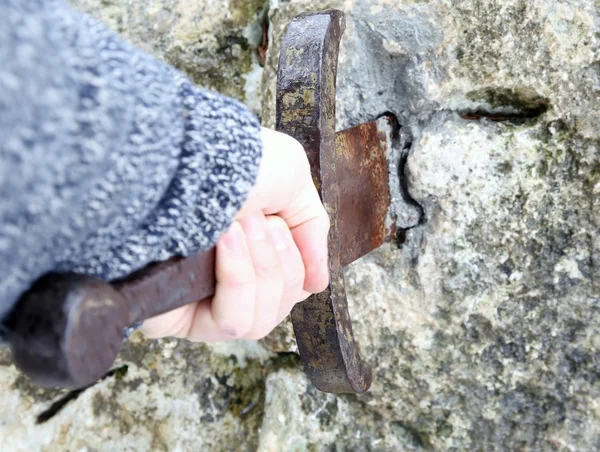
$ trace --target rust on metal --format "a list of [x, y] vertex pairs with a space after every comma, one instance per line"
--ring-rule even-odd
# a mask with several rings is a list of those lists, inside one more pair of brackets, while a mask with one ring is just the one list
[[[372, 377], [370, 369], [364, 365], [355, 342], [346, 298], [341, 247], [345, 245], [339, 232], [351, 233], [352, 229], [340, 229], [340, 223], [349, 219], [340, 217], [345, 206], [341, 205], [344, 180], [340, 178], [338, 164], [348, 163], [344, 175], [352, 177], [350, 172], [360, 168], [361, 152], [354, 146], [362, 144], [368, 145], [378, 141], [369, 126], [341, 135], [340, 156], [336, 151], [335, 118], [335, 92], [339, 45], [344, 28], [344, 17], [341, 11], [331, 10], [325, 12], [305, 14], [296, 17], [289, 25], [282, 43], [278, 72], [276, 106], [276, 128], [296, 138], [305, 148], [311, 167], [312, 174], [332, 224], [329, 235], [329, 259], [330, 283], [326, 290], [297, 305], [292, 312], [292, 320], [300, 354], [310, 379], [320, 390], [335, 393], [361, 393], [367, 391], [371, 384]], [[358, 237], [352, 256], [363, 250]], [[383, 163], [378, 153], [373, 159], [373, 167]], [[345, 201], [352, 203], [350, 191]], [[374, 228], [369, 223], [367, 235]], [[363, 174], [364, 180], [371, 180]]]
[[380, 246], [396, 233], [392, 222], [388, 220], [390, 201], [389, 179], [387, 157], [387, 148], [392, 139], [393, 125], [390, 118], [384, 116], [378, 120], [373, 121], [339, 132], [336, 137], [335, 167], [340, 189], [337, 221], [341, 246], [341, 265], [346, 266]]

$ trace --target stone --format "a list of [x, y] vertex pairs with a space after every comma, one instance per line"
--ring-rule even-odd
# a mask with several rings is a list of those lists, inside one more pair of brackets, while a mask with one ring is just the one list
[[289, 362], [265, 351], [258, 343], [241, 343], [219, 344], [210, 347], [171, 339], [149, 342], [136, 333], [125, 346], [115, 366], [118, 372], [84, 391], [54, 414], [48, 412], [54, 403], [69, 397], [69, 391], [44, 390], [33, 386], [9, 364], [4, 352], [0, 357], [0, 398], [2, 402], [0, 413], [0, 434], [3, 450], [150, 450], [154, 451], [181, 450], [218, 450], [225, 445], [236, 445], [237, 450], [252, 451], [256, 447], [264, 410], [264, 381], [266, 373], [286, 365], [297, 365], [298, 359], [295, 354]]
[[136, 46], [183, 71], [197, 84], [236, 98], [248, 104], [256, 113], [260, 113], [260, 83], [262, 72], [261, 62], [257, 50], [263, 43], [263, 23], [267, 10], [265, 0], [230, 0], [223, 2], [213, 2], [206, 0], [159, 0], [150, 2], [117, 0], [71, 0], [74, 6], [81, 11], [93, 15]]
[[[439, 449], [561, 449], [569, 446], [584, 450], [597, 449], [600, 444], [598, 425], [598, 315], [600, 292], [598, 288], [599, 155], [595, 112], [599, 91], [597, 12], [592, 2], [583, 2], [576, 8], [554, 2], [494, 2], [460, 1], [449, 5], [443, 2], [356, 2], [349, 10], [347, 31], [341, 50], [338, 84], [338, 122], [343, 128], [390, 110], [399, 117], [409, 149], [402, 169], [409, 198], [423, 210], [418, 225], [398, 224], [408, 229], [401, 249], [386, 247], [347, 268], [346, 277], [355, 332], [376, 377], [371, 393], [356, 399], [367, 400], [369, 409], [413, 433], [421, 447]], [[270, 18], [290, 17], [316, 2], [280, 3]], [[273, 118], [273, 90], [263, 103], [264, 119]], [[275, 65], [267, 66], [264, 80], [273, 87]]]
[[[598, 126], [600, 83], [599, 8], [596, 0], [470, 0], [442, 1], [396, 0], [271, 0], [268, 10], [242, 2], [174, 1], [139, 2], [78, 0], [76, 4], [101, 18], [132, 41], [189, 73], [197, 81], [250, 103], [268, 127], [274, 124], [274, 100], [278, 47], [287, 24], [299, 12], [337, 6], [348, 14], [339, 63], [337, 114], [339, 130], [391, 111], [403, 127], [391, 163], [399, 171], [393, 187], [393, 209], [403, 233], [403, 243], [386, 245], [347, 267], [345, 276], [354, 332], [375, 377], [371, 391], [361, 396], [319, 393], [307, 380], [297, 355], [290, 323], [285, 323], [264, 341], [203, 345], [174, 340], [146, 341], [136, 334], [119, 357], [120, 372], [83, 392], [45, 423], [34, 425], [37, 416], [64, 393], [33, 388], [15, 370], [5, 353], [0, 359], [0, 437], [7, 450], [68, 449], [113, 450], [117, 443], [139, 450], [457, 450], [598, 450], [600, 443], [600, 131]], [[265, 16], [269, 22], [269, 44], [263, 69], [257, 50], [259, 25]], [[249, 36], [246, 49], [233, 37], [223, 55], [213, 35]]]

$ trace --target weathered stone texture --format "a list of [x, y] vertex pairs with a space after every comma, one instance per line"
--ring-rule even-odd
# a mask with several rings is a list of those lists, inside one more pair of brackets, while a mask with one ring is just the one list
[[[268, 126], [274, 123], [275, 73], [279, 44], [287, 23], [300, 11], [337, 7], [346, 11], [348, 24], [341, 51], [338, 84], [338, 124], [341, 129], [389, 111], [396, 114], [404, 128], [395, 163], [403, 166], [404, 190], [394, 186], [399, 225], [408, 229], [402, 247], [386, 246], [347, 268], [346, 277], [356, 336], [376, 378], [371, 392], [360, 397], [321, 394], [308, 383], [298, 360], [289, 323], [260, 344], [237, 343], [207, 347], [170, 340], [149, 343], [136, 336], [119, 359], [130, 366], [121, 379], [110, 378], [91, 388], [45, 424], [33, 426], [34, 418], [57, 394], [37, 391], [19, 377], [6, 356], [0, 359], [0, 425], [0, 436], [14, 449], [71, 450], [86, 446], [91, 450], [112, 450], [119, 440], [137, 450], [468, 450], [600, 450], [600, 129], [598, 125], [600, 84], [600, 4], [594, 0], [407, 0], [271, 1], [268, 12], [270, 41], [264, 71], [256, 52], [262, 3], [159, 0], [155, 2], [81, 0], [75, 3], [101, 17], [132, 41], [190, 73], [195, 80], [251, 103]], [[250, 81], [262, 76], [262, 88]]]
[[151, 1], [111, 0], [71, 0], [75, 7], [98, 18], [138, 47], [184, 71], [196, 83], [247, 102], [259, 114], [260, 106], [257, 98], [262, 72], [257, 51], [263, 40], [262, 23], [267, 11], [267, 3], [263, 0], [234, 0], [220, 1], [198, 0], [155, 0]]

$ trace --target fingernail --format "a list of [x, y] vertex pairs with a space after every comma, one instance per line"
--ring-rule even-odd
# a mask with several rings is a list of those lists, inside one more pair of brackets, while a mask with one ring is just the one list
[[281, 251], [288, 248], [290, 239], [289, 234], [286, 230], [284, 230], [281, 224], [270, 222], [268, 225], [270, 237], [277, 251]]
[[242, 228], [237, 222], [234, 222], [227, 233], [223, 237], [223, 242], [226, 247], [232, 252], [236, 254], [241, 254], [245, 252], [245, 246]]
[[241, 220], [242, 226], [247, 236], [252, 239], [261, 239], [265, 237], [265, 219], [257, 216], [250, 215], [250, 216], [245, 217]]

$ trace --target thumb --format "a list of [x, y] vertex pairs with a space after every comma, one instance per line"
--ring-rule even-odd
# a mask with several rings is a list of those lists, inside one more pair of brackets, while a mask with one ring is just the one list
[[328, 260], [328, 237], [330, 226], [330, 221], [326, 211], [321, 202], [316, 189], [311, 183], [292, 205], [282, 211], [279, 215], [286, 221], [302, 257], [305, 268], [305, 277], [304, 290], [311, 293], [319, 293], [327, 287], [329, 281]]

